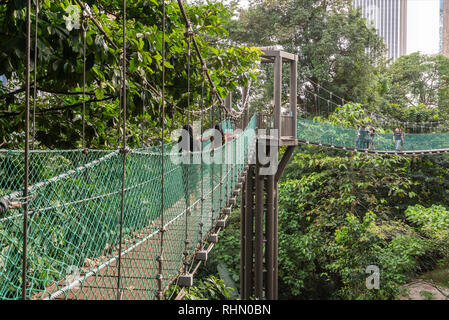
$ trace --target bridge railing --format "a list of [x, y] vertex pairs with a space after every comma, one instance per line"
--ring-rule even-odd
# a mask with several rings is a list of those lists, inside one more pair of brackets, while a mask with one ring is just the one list
[[[126, 176], [123, 200], [124, 216], [121, 222], [120, 217], [123, 158], [119, 150], [33, 151], [30, 156], [31, 180], [28, 199], [21, 199], [23, 151], [0, 151], [0, 197], [7, 197], [11, 200], [28, 201], [27, 255], [23, 256], [22, 244], [24, 237], [22, 208], [11, 210], [0, 216], [0, 299], [21, 299], [23, 273], [22, 260], [26, 257], [26, 299], [116, 299], [119, 291], [121, 299], [152, 299], [156, 297], [159, 280], [165, 289], [175, 280], [180, 272], [189, 271], [195, 252], [203, 246], [237, 183], [249, 151], [253, 147], [255, 139], [256, 117], [252, 118], [246, 130], [220, 148], [213, 150], [207, 149], [187, 156], [188, 160], [201, 160], [193, 163], [182, 163], [186, 158], [180, 155], [175, 144], [167, 146], [168, 153], [162, 154], [159, 147], [134, 150], [126, 155]], [[163, 246], [162, 275], [158, 269], [158, 258]], [[119, 255], [119, 234], [121, 228], [123, 233], [122, 251]], [[161, 181], [162, 158], [164, 158], [164, 185]], [[204, 161], [208, 156], [213, 162]], [[162, 187], [165, 195], [162, 200]]]
[[370, 149], [374, 151], [393, 152], [399, 151], [402, 152], [420, 152], [444, 150], [449, 149], [449, 133], [413, 134], [405, 133], [403, 137], [403, 141], [398, 146], [394, 140], [402, 140], [400, 137], [394, 139], [394, 133], [385, 133], [377, 131], [372, 140], [368, 133], [358, 136], [357, 128], [345, 127], [326, 122], [309, 120], [298, 118], [297, 131], [297, 136], [299, 140], [317, 144], [323, 144], [331, 146], [362, 150]]

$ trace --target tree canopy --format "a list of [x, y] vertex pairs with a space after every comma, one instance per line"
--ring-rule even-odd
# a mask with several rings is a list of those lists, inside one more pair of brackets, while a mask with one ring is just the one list
[[[318, 85], [324, 87], [347, 100], [370, 104], [378, 101], [379, 97], [377, 80], [380, 71], [385, 64], [385, 46], [382, 40], [362, 16], [360, 11], [353, 8], [350, 0], [285, 0], [281, 1], [251, 0], [248, 9], [240, 10], [238, 19], [231, 20], [228, 26], [230, 36], [235, 42], [252, 45], [269, 46], [281, 46], [286, 51], [298, 54], [299, 58], [299, 79], [309, 78], [316, 83], [309, 83], [309, 88], [312, 92], [320, 93]], [[341, 103], [335, 96], [329, 96], [330, 100]], [[306, 104], [313, 104], [309, 99]]]
[[[86, 92], [87, 96], [86, 133], [87, 146], [99, 148], [117, 146], [120, 105], [120, 57], [123, 47], [122, 2], [117, 0], [91, 1], [79, 1], [67, 0], [55, 2], [41, 1], [38, 15], [37, 64], [32, 63], [32, 75], [36, 66], [38, 97], [36, 115], [36, 139], [42, 147], [59, 148], [71, 148], [81, 146], [81, 117], [83, 76], [83, 25], [87, 25], [86, 40]], [[160, 95], [162, 83], [162, 2], [138, 0], [127, 3], [126, 25], [128, 116], [130, 144], [139, 145], [143, 142], [152, 142], [151, 137], [157, 134], [160, 123]], [[26, 26], [26, 1], [18, 0], [0, 4], [0, 62], [0, 74], [6, 75], [9, 84], [5, 87], [0, 86], [0, 100], [3, 106], [0, 111], [0, 141], [5, 141], [4, 147], [20, 146], [23, 141], [21, 134], [23, 128]], [[228, 35], [223, 26], [229, 17], [227, 10], [219, 3], [187, 5], [186, 10], [195, 32], [195, 37], [220, 97], [225, 97], [228, 91], [245, 84], [254, 76], [254, 68], [259, 56], [259, 49], [242, 46], [215, 47], [216, 40]], [[165, 98], [167, 102], [167, 124], [173, 126], [183, 120], [187, 106], [187, 90], [188, 62], [185, 24], [177, 4], [167, 1], [166, 44], [166, 85]], [[212, 104], [213, 92], [207, 87], [205, 99], [201, 102], [201, 65], [193, 49], [190, 63], [191, 109], [197, 109], [203, 104]], [[79, 3], [89, 7], [93, 18], [83, 23], [83, 12]], [[36, 13], [32, 11], [32, 32], [34, 36]], [[31, 56], [35, 57], [33, 35]], [[35, 85], [32, 78], [32, 91]]]
[[[387, 103], [394, 104], [400, 107], [415, 108], [422, 106], [426, 109], [434, 109], [439, 116], [449, 113], [449, 58], [440, 54], [432, 55], [428, 55], [417, 52], [409, 55], [402, 56], [389, 66], [386, 71], [381, 80], [383, 89], [382, 92], [383, 100]], [[413, 121], [429, 121], [423, 113], [420, 118]]]

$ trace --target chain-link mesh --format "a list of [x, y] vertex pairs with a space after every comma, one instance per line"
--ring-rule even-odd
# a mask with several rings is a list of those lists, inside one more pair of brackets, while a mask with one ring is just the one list
[[[7, 197], [11, 200], [28, 201], [29, 212], [28, 217], [26, 297], [30, 299], [116, 299], [120, 291], [120, 299], [155, 299], [157, 291], [157, 258], [161, 250], [161, 191], [164, 187], [164, 226], [163, 287], [166, 288], [179, 273], [183, 264], [185, 249], [191, 259], [199, 244], [203, 243], [235, 186], [250, 148], [254, 148], [256, 121], [254, 116], [245, 131], [221, 147], [213, 150], [207, 142], [203, 149], [203, 163], [200, 151], [186, 156], [180, 154], [175, 144], [167, 146], [168, 153], [162, 155], [159, 147], [135, 150], [126, 154], [119, 151], [76, 150], [64, 151], [33, 151], [30, 155], [29, 199], [21, 199], [23, 184], [23, 151], [0, 150], [0, 197]], [[0, 299], [20, 299], [22, 295], [22, 268], [23, 210], [9, 210], [0, 217]], [[121, 204], [123, 157], [126, 157], [122, 253], [119, 257], [120, 208]], [[161, 182], [162, 162], [164, 155], [164, 186]], [[178, 163], [186, 158], [197, 161], [191, 164]], [[118, 266], [119, 258], [121, 263], [119, 279]], [[230, 131], [230, 123], [225, 128]], [[208, 161], [213, 156], [214, 161]]]
[[356, 128], [343, 127], [329, 123], [302, 119], [298, 118], [297, 127], [297, 136], [299, 140], [330, 145], [355, 149], [369, 149], [379, 151], [419, 151], [449, 149], [449, 132], [441, 133], [417, 134], [405, 133], [403, 136], [392, 133], [382, 133], [378, 132], [372, 137], [367, 131], [359, 135]]

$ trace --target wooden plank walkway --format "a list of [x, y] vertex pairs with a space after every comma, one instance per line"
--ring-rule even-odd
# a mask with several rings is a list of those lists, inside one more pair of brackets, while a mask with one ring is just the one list
[[[161, 224], [161, 217], [151, 222], [149, 226], [133, 233], [132, 239], [126, 239], [122, 245], [121, 269], [120, 282], [122, 300], [149, 300], [155, 298], [158, 286], [157, 278], [158, 268], [156, 259], [160, 253], [161, 242], [159, 228]], [[170, 284], [180, 272], [183, 265], [185, 247], [184, 243], [186, 230], [186, 225], [188, 230], [188, 260], [192, 259], [196, 248], [200, 240], [198, 236], [200, 222], [203, 222], [203, 240], [212, 227], [211, 206], [211, 198], [206, 198], [203, 204], [203, 212], [201, 216], [201, 199], [194, 199], [191, 195], [191, 213], [186, 215], [186, 202], [185, 197], [180, 198], [177, 202], [164, 212], [164, 222], [166, 229], [164, 236], [164, 261], [163, 265], [164, 287]], [[31, 299], [80, 300], [116, 300], [118, 292], [118, 262], [119, 250], [118, 245], [106, 255], [91, 259], [86, 259], [77, 281], [68, 281], [64, 279], [47, 287], [44, 293], [37, 294]], [[204, 176], [204, 186], [209, 185], [211, 178]], [[196, 187], [201, 188], [201, 182]]]

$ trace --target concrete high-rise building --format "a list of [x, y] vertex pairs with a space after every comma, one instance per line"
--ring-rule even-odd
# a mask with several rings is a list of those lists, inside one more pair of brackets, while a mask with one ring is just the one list
[[353, 5], [357, 8], [361, 8], [362, 14], [377, 31], [378, 34], [383, 37], [388, 49], [388, 58], [395, 60], [401, 55], [406, 54], [407, 38], [407, 0], [353, 0]]
[[440, 7], [440, 21], [441, 35], [440, 33], [441, 41], [441, 53], [442, 53], [448, 57], [449, 57], [449, 0], [441, 0]]

